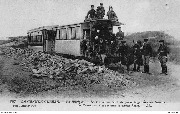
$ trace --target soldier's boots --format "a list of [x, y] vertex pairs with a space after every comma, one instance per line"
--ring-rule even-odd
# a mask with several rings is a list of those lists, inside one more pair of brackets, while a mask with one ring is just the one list
[[143, 73], [151, 74], [149, 72], [149, 65], [144, 65], [144, 72]]
[[137, 70], [136, 68], [136, 64], [134, 64], [133, 72], [134, 71], [135, 71], [139, 72], [140, 70], [140, 65], [137, 66]]
[[167, 75], [167, 66], [162, 66], [162, 73], [160, 74], [164, 74]]
[[140, 66], [138, 64], [137, 71], [138, 73], [140, 70]]
[[136, 64], [134, 64], [133, 72], [134, 71], [136, 71]]
[[129, 70], [129, 65], [126, 65], [127, 69], [128, 72]]

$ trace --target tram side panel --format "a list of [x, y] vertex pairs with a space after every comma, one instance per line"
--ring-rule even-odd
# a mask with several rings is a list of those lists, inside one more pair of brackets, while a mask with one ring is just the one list
[[[77, 25], [67, 26], [62, 26], [64, 27], [59, 29], [61, 30], [57, 31], [57, 34], [55, 44], [55, 52], [58, 53], [67, 54], [77, 56], [82, 56], [81, 41], [82, 43], [81, 39], [83, 34], [82, 31], [82, 29], [80, 24]], [[70, 28], [73, 28], [74, 30], [74, 31], [70, 33]]]
[[55, 45], [55, 51], [58, 53], [66, 54], [78, 56], [81, 56], [80, 44], [80, 40], [56, 40]]

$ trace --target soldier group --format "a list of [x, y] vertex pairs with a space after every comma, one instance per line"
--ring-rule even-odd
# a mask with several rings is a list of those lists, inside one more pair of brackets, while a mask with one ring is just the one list
[[[103, 6], [103, 3], [100, 3], [100, 7], [99, 5], [95, 11], [94, 6], [95, 5], [91, 5], [91, 10], [89, 10], [86, 17], [85, 16], [85, 21], [90, 20], [99, 19], [103, 19], [105, 14], [105, 10]], [[113, 7], [111, 6], [109, 6], [109, 11], [107, 13], [108, 19], [118, 21], [118, 18], [116, 14], [113, 10]]]
[[[121, 27], [118, 27], [119, 31], [115, 34], [113, 34], [112, 30], [107, 31], [103, 30], [92, 30], [92, 35], [93, 49], [90, 49], [94, 52], [93, 54], [97, 55], [98, 53], [104, 64], [104, 60], [105, 56], [107, 53], [111, 55], [115, 54], [120, 56], [121, 64], [128, 66], [127, 67], [128, 72], [129, 71], [129, 67], [131, 64], [135, 64], [134, 65], [133, 71], [140, 71], [140, 66], [144, 65], [144, 69], [143, 73], [145, 73], [150, 74], [149, 69], [150, 56], [151, 58], [152, 56], [152, 48], [150, 44], [149, 43], [147, 38], [145, 38], [143, 44], [140, 40], [136, 42], [132, 48], [128, 46], [124, 40], [124, 32], [121, 31]], [[162, 74], [166, 74], [167, 76], [167, 64], [166, 66], [168, 50], [164, 43], [164, 40], [159, 40], [160, 46], [158, 50], [158, 57], [160, 61], [162, 69]], [[94, 9], [94, 5], [91, 5], [91, 10], [88, 11], [85, 21], [89, 20], [98, 19], [103, 19], [105, 14], [105, 10], [103, 6], [103, 3], [100, 3], [100, 7], [99, 5], [95, 11]], [[116, 14], [113, 10], [113, 6], [109, 6], [109, 10], [107, 13], [108, 19], [116, 21], [118, 21], [118, 18]]]
[[[152, 48], [150, 44], [148, 43], [148, 39], [146, 39], [148, 38], [144, 39], [144, 43], [142, 45], [141, 41], [137, 41], [136, 45], [135, 43], [133, 47], [134, 62], [134, 66], [133, 70], [136, 71], [140, 71], [140, 66], [142, 65], [144, 66], [144, 70], [143, 73], [145, 73], [150, 74], [149, 69], [149, 65], [150, 57], [152, 57]], [[167, 61], [168, 49], [164, 42], [164, 40], [161, 40], [159, 41], [160, 45], [158, 51], [158, 58], [161, 64], [162, 70], [161, 74], [166, 74], [167, 76], [167, 67], [166, 63]]]

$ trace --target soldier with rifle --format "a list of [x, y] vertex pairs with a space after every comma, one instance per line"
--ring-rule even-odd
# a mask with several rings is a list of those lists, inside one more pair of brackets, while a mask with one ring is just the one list
[[164, 43], [164, 40], [160, 40], [160, 42], [159, 40], [160, 46], [158, 50], [158, 55], [159, 55], [158, 59], [159, 59], [161, 64], [162, 72], [161, 74], [163, 74], [167, 75], [167, 64], [166, 66], [167, 61], [167, 57], [168, 53], [169, 53], [168, 48]]
[[113, 7], [111, 6], [109, 6], [109, 11], [107, 13], [108, 19], [116, 21], [118, 21], [118, 18], [116, 14], [113, 10]]
[[150, 44], [148, 43], [148, 39], [146, 38], [145, 37], [144, 42], [142, 48], [143, 59], [144, 65], [144, 72], [143, 73], [151, 74], [149, 72], [149, 62], [150, 58], [152, 55], [152, 48]]
[[100, 6], [98, 6], [96, 12], [98, 20], [99, 19], [103, 19], [105, 14], [105, 10], [103, 6], [103, 3], [100, 3]]
[[127, 71], [129, 71], [129, 69], [130, 63], [129, 65], [130, 59], [130, 49], [128, 45], [127, 45], [125, 40], [123, 40], [122, 39], [121, 44], [119, 47], [118, 52], [120, 53], [120, 57], [121, 63], [122, 65], [126, 65], [127, 67]]
[[[134, 66], [133, 71], [138, 71], [139, 73], [140, 69], [140, 65], [141, 66], [143, 61], [142, 58], [142, 52], [140, 48], [141, 48], [141, 41], [139, 40], [138, 39], [137, 43], [134, 44], [133, 49], [133, 53], [134, 57], [133, 55], [134, 59]], [[136, 66], [137, 66], [137, 67], [136, 68]]]

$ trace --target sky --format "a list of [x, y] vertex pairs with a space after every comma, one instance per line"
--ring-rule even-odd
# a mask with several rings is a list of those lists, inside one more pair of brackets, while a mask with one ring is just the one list
[[[27, 31], [31, 29], [43, 26], [56, 25], [61, 25], [77, 23], [83, 22], [85, 17], [87, 13], [90, 8], [90, 5], [95, 5], [95, 9], [102, 2], [104, 5], [107, 14], [109, 5], [111, 5], [116, 13], [118, 17], [120, 22], [126, 24], [122, 26], [122, 30], [126, 33], [125, 34], [129, 33], [147, 31], [155, 31], [155, 30], [168, 32], [171, 35], [180, 40], [180, 0], [0, 0], [0, 39], [4, 39], [6, 37], [16, 36], [27, 35]], [[114, 33], [118, 30], [115, 28]]]

